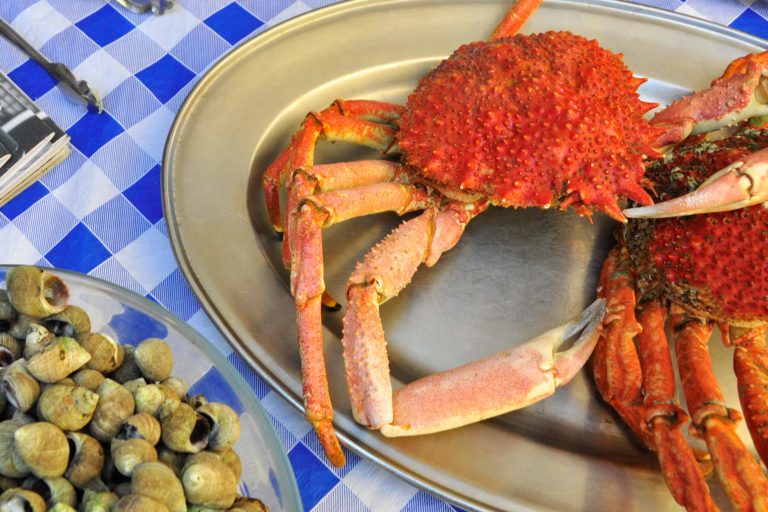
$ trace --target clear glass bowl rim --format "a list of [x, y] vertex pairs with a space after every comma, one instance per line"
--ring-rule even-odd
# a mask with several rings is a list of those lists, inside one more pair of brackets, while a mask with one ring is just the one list
[[[244, 379], [216, 348], [192, 327], [162, 306], [122, 286], [100, 278], [65, 269], [39, 266], [45, 270], [58, 275], [68, 284], [73, 280], [119, 298], [119, 300], [146, 312], [179, 332], [185, 338], [208, 357], [227, 383], [232, 388], [244, 407], [252, 416], [260, 432], [266, 439], [266, 446], [276, 464], [275, 470], [277, 480], [280, 486], [283, 505], [285, 509], [299, 511], [303, 510], [297, 481], [286, 453], [263, 405], [257, 400], [253, 391]], [[5, 275], [9, 269], [19, 266], [15, 264], [0, 264], [0, 274]]]

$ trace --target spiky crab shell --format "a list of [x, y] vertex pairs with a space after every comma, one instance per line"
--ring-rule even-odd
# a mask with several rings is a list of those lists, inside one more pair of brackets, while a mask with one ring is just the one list
[[416, 170], [426, 182], [434, 184], [446, 194], [474, 194], [488, 198], [493, 204], [520, 207], [574, 206], [581, 215], [597, 209], [624, 220], [616, 200], [627, 197], [644, 204], [652, 202], [641, 186], [644, 155], [655, 154], [650, 145], [660, 131], [650, 126], [642, 117], [653, 105], [640, 101], [636, 89], [644, 80], [633, 77], [619, 56], [601, 48], [596, 41], [566, 32], [548, 32], [534, 35], [523, 35], [464, 45], [423, 79], [408, 99], [406, 111], [401, 119], [398, 144], [403, 150], [405, 162]]
[[[753, 326], [768, 321], [768, 209], [759, 204], [742, 210], [659, 220], [631, 220], [625, 228], [625, 239], [633, 259], [638, 278], [639, 300], [663, 296], [685, 307], [694, 314], [738, 326]], [[679, 146], [669, 155], [649, 167], [647, 176], [654, 184], [660, 200], [676, 197], [692, 190], [713, 173], [743, 156], [768, 146], [768, 130], [747, 129], [720, 141], [695, 143]]]

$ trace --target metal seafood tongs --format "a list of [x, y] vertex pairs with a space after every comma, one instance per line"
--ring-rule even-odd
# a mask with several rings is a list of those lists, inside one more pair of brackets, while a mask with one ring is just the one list
[[4, 20], [0, 19], [0, 34], [10, 41], [45, 69], [50, 75], [73, 91], [78, 97], [83, 99], [88, 105], [88, 110], [99, 112], [103, 112], [103, 104], [101, 99], [87, 82], [76, 78], [68, 67], [62, 63], [52, 63], [10, 26]]
[[160, 15], [164, 14], [165, 11], [172, 8], [176, 0], [117, 0], [118, 3], [132, 12], [141, 13], [147, 12], [151, 10], [153, 14]]

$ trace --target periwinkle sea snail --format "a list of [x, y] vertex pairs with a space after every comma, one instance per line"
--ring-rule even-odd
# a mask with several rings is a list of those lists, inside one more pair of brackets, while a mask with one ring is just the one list
[[0, 510], [185, 512], [191, 510], [265, 511], [266, 507], [256, 498], [237, 497], [237, 484], [242, 466], [233, 446], [240, 434], [239, 416], [226, 404], [207, 401], [203, 395], [187, 396], [187, 383], [172, 376], [173, 354], [165, 340], [151, 337], [135, 346], [122, 344], [110, 334], [91, 331], [91, 321], [84, 309], [68, 304], [69, 289], [55, 274], [32, 267], [15, 267], [6, 274], [6, 290], [0, 290]]

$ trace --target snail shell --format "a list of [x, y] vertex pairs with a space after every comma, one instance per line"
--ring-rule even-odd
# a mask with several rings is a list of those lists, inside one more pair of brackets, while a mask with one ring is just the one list
[[153, 445], [141, 438], [135, 438], [123, 440], [115, 438], [111, 443], [111, 451], [112, 461], [116, 469], [124, 476], [131, 476], [134, 467], [143, 462], [152, 462], [157, 461], [157, 453]]
[[84, 365], [91, 359], [91, 355], [72, 338], [64, 337], [58, 337], [41, 352], [35, 354], [28, 360], [27, 367], [29, 373], [41, 382], [52, 383], [63, 379]]
[[166, 395], [162, 388], [156, 384], [147, 384], [147, 385], [136, 388], [134, 392], [136, 411], [140, 413], [147, 413], [153, 416], [157, 416], [163, 403], [166, 401]]
[[14, 434], [17, 429], [34, 420], [25, 418], [17, 417], [12, 419], [0, 422], [0, 474], [6, 477], [15, 478], [23, 477], [29, 474], [29, 470], [14, 455]]
[[8, 270], [6, 278], [7, 290], [10, 302], [18, 312], [35, 317], [46, 317], [61, 312], [66, 308], [69, 295], [68, 289], [64, 282], [57, 276], [33, 266], [20, 266]]
[[230, 448], [224, 450], [217, 453], [221, 458], [224, 463], [232, 470], [235, 475], [237, 481], [239, 481], [242, 475], [242, 464], [239, 456], [235, 450]]
[[78, 336], [77, 341], [91, 356], [90, 360], [86, 363], [86, 368], [96, 370], [106, 374], [114, 371], [123, 363], [124, 357], [124, 350], [122, 346], [109, 336], [99, 333], [86, 333]]
[[134, 467], [131, 479], [131, 494], [137, 494], [151, 498], [163, 504], [172, 512], [186, 512], [186, 500], [181, 482], [171, 469], [161, 462], [146, 462]]
[[23, 349], [22, 344], [14, 337], [10, 333], [4, 332], [0, 334], [0, 345], [9, 351], [13, 358], [8, 364], [22, 357]]
[[91, 328], [91, 324], [89, 316], [82, 308], [73, 305], [69, 305], [61, 312], [50, 316], [44, 319], [43, 325], [51, 331], [56, 336], [62, 336], [73, 337], [90, 332]]
[[104, 442], [108, 441], [117, 434], [123, 422], [133, 415], [135, 406], [133, 396], [125, 387], [108, 378], [98, 387], [96, 392], [100, 397], [92, 419], [88, 426], [88, 431], [96, 438]]
[[110, 374], [110, 378], [120, 383], [124, 383], [137, 378], [142, 377], [142, 373], [136, 363], [135, 358], [135, 346], [124, 344], [123, 347], [124, 356], [122, 364], [113, 372]]
[[18, 411], [25, 412], [32, 408], [37, 400], [41, 392], [40, 386], [37, 380], [29, 373], [26, 359], [18, 359], [6, 368], [0, 377], [0, 385], [9, 403]]
[[84, 387], [94, 392], [105, 380], [105, 376], [100, 372], [87, 368], [83, 368], [74, 373], [71, 377], [76, 385]]
[[119, 498], [115, 493], [107, 490], [105, 491], [98, 491], [90, 489], [86, 489], [83, 495], [80, 507], [81, 512], [110, 512], [118, 502]]
[[196, 394], [194, 395], [189, 395], [185, 396], [182, 400], [183, 401], [191, 406], [196, 410], [200, 407], [208, 403], [207, 398], [202, 394]]
[[140, 387], [148, 385], [147, 384], [146, 380], [142, 377], [130, 380], [122, 383], [124, 387], [130, 391], [131, 393], [135, 395], [135, 391]]
[[173, 367], [173, 354], [169, 345], [164, 341], [158, 338], [148, 338], [137, 345], [134, 356], [136, 363], [144, 377], [149, 381], [157, 382], [166, 380], [170, 377]]
[[37, 403], [37, 413], [39, 418], [52, 423], [64, 431], [76, 431], [84, 428], [91, 419], [97, 406], [99, 395], [83, 387], [60, 384], [54, 384], [43, 390]]
[[35, 354], [42, 351], [56, 339], [55, 335], [42, 325], [35, 323], [31, 323], [28, 327], [23, 350], [23, 354], [24, 358], [28, 359]]
[[71, 449], [74, 453], [64, 476], [76, 487], [82, 489], [101, 474], [105, 461], [104, 451], [98, 440], [86, 434], [77, 432], [71, 432], [66, 434]]
[[33, 491], [42, 497], [49, 509], [58, 504], [68, 505], [70, 507], [76, 506], [77, 502], [77, 498], [76, 491], [72, 484], [64, 477], [49, 478], [41, 479], [32, 477], [27, 479], [23, 484], [23, 488]]
[[165, 391], [168, 398], [175, 398], [181, 400], [186, 396], [188, 390], [188, 386], [184, 380], [174, 377], [169, 377], [160, 383], [161, 388]]
[[35, 422], [20, 427], [14, 433], [14, 452], [32, 474], [40, 478], [57, 477], [63, 476], [67, 468], [70, 451], [66, 436], [60, 429], [51, 423], [45, 422]]
[[14, 478], [4, 477], [6, 476], [0, 476], [0, 494], [6, 490], [11, 488], [18, 487], [19, 485], [18, 479]]
[[38, 318], [22, 314], [18, 314], [11, 322], [8, 333], [20, 340], [24, 340], [25, 339], [32, 324], [40, 323]]
[[130, 494], [120, 499], [111, 512], [169, 512], [168, 508], [163, 504], [151, 498], [135, 494]]
[[28, 512], [46, 512], [46, 506], [45, 501], [41, 496], [34, 492], [26, 489], [18, 488], [12, 488], [7, 490], [0, 495], [0, 510], [5, 511], [16, 511], [16, 510]]
[[16, 316], [16, 311], [11, 304], [9, 298], [7, 291], [0, 289], [0, 320], [10, 320]]
[[158, 454], [158, 460], [162, 462], [172, 469], [177, 476], [179, 476], [183, 465], [186, 458], [186, 454], [177, 452], [165, 446], [161, 443], [156, 447]]
[[238, 496], [232, 506], [227, 512], [268, 512], [268, 509], [261, 500], [254, 498]]
[[241, 428], [239, 416], [231, 407], [226, 404], [218, 402], [211, 402], [198, 408], [197, 411], [208, 419], [211, 426], [211, 431], [208, 443], [208, 448], [217, 451], [223, 450], [232, 447], [239, 438], [241, 432]]
[[221, 459], [218, 455], [212, 452], [204, 451], [188, 457], [182, 469], [181, 478], [187, 501], [193, 504], [219, 509], [231, 507], [237, 495], [237, 481], [233, 472]]
[[205, 417], [195, 411], [185, 402], [167, 400], [161, 408], [159, 417], [162, 427], [162, 439], [166, 446], [177, 451], [187, 453], [195, 453], [204, 449], [207, 445], [210, 432], [210, 425]]
[[52, 507], [48, 509], [48, 512], [78, 512], [76, 511], [78, 510], [73, 507], [66, 504], [61, 503], [57, 503]]
[[135, 414], [128, 418], [123, 424], [117, 435], [117, 439], [130, 439], [137, 438], [144, 439], [153, 446], [159, 442], [161, 435], [161, 424], [155, 417], [145, 412]]

